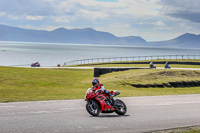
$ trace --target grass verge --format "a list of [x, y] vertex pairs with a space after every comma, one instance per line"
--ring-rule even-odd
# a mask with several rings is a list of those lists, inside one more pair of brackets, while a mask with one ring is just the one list
[[[74, 99], [83, 99], [87, 88], [91, 87], [91, 81], [93, 77], [93, 70], [89, 69], [42, 69], [24, 68], [4, 67], [0, 67], [0, 102], [30, 101], [49, 100]], [[200, 94], [200, 87], [172, 88], [136, 88], [128, 84], [135, 83], [162, 83], [171, 81], [188, 80], [200, 80], [200, 71], [194, 71], [172, 70], [164, 70], [150, 69], [148, 70], [132, 70], [119, 72], [115, 72], [103, 75], [100, 77], [100, 81], [104, 84], [105, 88], [109, 90], [118, 90], [121, 92], [121, 96], [125, 97], [130, 96], [143, 96], [166, 95], [192, 94]]]
[[171, 129], [158, 131], [149, 132], [152, 133], [200, 133], [200, 126], [193, 126], [191, 127], [186, 127]]
[[45, 100], [72, 99], [83, 98], [85, 93], [86, 89], [91, 86], [90, 82], [93, 77], [93, 70], [71, 69], [40, 69], [24, 68], [4, 67], [0, 67], [0, 102], [5, 102], [26, 101]]

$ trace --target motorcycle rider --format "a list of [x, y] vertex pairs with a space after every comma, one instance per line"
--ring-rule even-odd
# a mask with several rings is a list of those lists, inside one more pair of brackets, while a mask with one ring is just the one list
[[150, 67], [151, 69], [154, 65], [154, 63], [152, 62], [150, 62]]
[[33, 65], [37, 66], [40, 66], [39, 62], [37, 62]]
[[167, 61], [165, 64], [165, 67], [168, 67], [169, 63]]
[[115, 105], [115, 102], [112, 96], [108, 90], [106, 90], [103, 84], [101, 84], [98, 78], [93, 78], [92, 83], [93, 87], [91, 88], [96, 92], [102, 92], [106, 93], [108, 97], [109, 97], [111, 101], [110, 100], [111, 104], [111, 105]]

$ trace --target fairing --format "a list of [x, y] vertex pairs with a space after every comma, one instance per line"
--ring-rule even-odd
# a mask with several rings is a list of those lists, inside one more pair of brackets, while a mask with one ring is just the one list
[[[111, 109], [111, 105], [106, 105], [108, 104], [104, 101], [107, 99], [107, 95], [103, 93], [99, 92], [95, 93], [92, 89], [93, 88], [89, 88], [86, 92], [85, 99], [85, 101], [90, 101], [88, 100], [94, 99], [99, 103], [101, 107], [101, 111], [108, 110], [106, 109]], [[111, 91], [111, 93], [110, 91], [111, 95], [115, 95], [117, 91]]]

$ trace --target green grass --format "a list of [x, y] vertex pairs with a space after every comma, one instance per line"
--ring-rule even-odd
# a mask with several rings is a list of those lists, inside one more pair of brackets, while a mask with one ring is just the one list
[[[74, 99], [83, 99], [86, 91], [91, 85], [91, 81], [93, 77], [93, 69], [40, 69], [26, 68], [4, 67], [0, 67], [0, 102], [30, 101], [49, 100]], [[122, 93], [119, 95], [124, 97], [131, 96], [143, 96], [166, 95], [189, 94], [200, 94], [200, 87], [180, 88], [136, 88], [128, 85], [134, 83], [160, 83], [172, 81], [187, 80], [200, 80], [200, 71], [169, 70], [147, 69], [143, 70], [132, 70], [120, 72], [115, 72], [103, 75], [100, 77], [100, 81], [104, 84], [105, 88], [109, 90], [118, 90]]]
[[200, 71], [193, 71], [173, 70], [165, 70], [149, 69], [144, 70], [140, 69], [141, 70], [132, 70], [120, 72], [115, 72], [104, 75], [102, 75], [100, 79], [105, 84], [106, 88], [119, 90], [121, 92], [121, 96], [144, 96], [165, 95], [169, 95], [190, 94], [200, 94], [200, 87], [177, 88], [136, 88], [129, 85], [130, 84], [151, 84], [158, 83], [156, 84], [178, 81], [185, 81], [196, 80], [200, 80]]
[[193, 126], [191, 127], [185, 127], [170, 129], [158, 131], [154, 131], [150, 133], [200, 133], [200, 126]]
[[192, 130], [180, 132], [178, 133], [200, 133], [200, 129], [194, 129]]
[[22, 68], [4, 67], [0, 67], [0, 102], [26, 101], [41, 100], [65, 99], [70, 99], [83, 98], [86, 90], [88, 88], [92, 85], [91, 84], [90, 82], [93, 77], [93, 70], [63, 69], [42, 69]]
[[200, 71], [193, 71], [177, 70], [165, 69], [167, 70], [145, 69], [147, 70], [141, 69], [137, 70], [130, 70], [128, 71], [111, 73], [104, 76], [106, 80], [105, 81], [122, 83], [125, 84], [125, 83], [130, 84], [153, 84], [158, 83], [156, 84], [162, 83], [166, 83], [175, 81], [200, 80]]

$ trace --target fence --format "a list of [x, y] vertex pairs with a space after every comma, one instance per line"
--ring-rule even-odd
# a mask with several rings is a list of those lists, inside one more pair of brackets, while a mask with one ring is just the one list
[[175, 60], [180, 59], [200, 59], [200, 55], [155, 55], [151, 56], [141, 56], [125, 57], [119, 57], [103, 58], [95, 58], [87, 59], [75, 60], [67, 62], [64, 63], [63, 66], [77, 65], [81, 65], [95, 63], [102, 63], [113, 62], [117, 62], [134, 61], [138, 61], [153, 60], [157, 60], [161, 59], [164, 60], [169, 59], [167, 60], [177, 59]]

